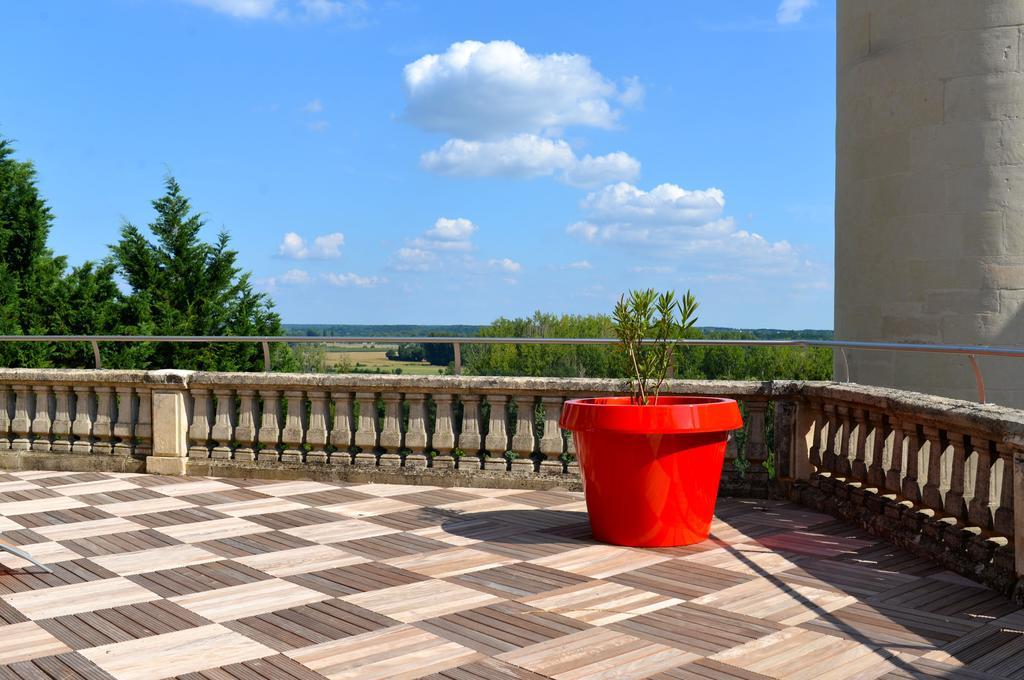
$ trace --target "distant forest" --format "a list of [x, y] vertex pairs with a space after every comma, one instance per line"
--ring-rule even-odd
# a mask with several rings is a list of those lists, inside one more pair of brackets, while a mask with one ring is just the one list
[[[281, 324], [286, 336], [324, 337], [470, 337], [479, 335], [481, 330], [487, 327], [483, 325], [374, 325], [347, 324]], [[704, 337], [740, 337], [748, 339], [786, 339], [833, 340], [834, 334], [833, 330], [818, 330], [812, 329], [794, 330], [772, 329], [742, 329], [706, 326], [699, 329]]]

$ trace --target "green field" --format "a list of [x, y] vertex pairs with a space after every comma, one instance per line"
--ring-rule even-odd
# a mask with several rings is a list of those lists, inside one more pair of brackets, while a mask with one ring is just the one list
[[346, 364], [353, 370], [360, 372], [375, 372], [378, 368], [384, 373], [394, 373], [396, 368], [401, 368], [402, 374], [423, 375], [437, 375], [445, 372], [444, 367], [433, 366], [425, 362], [392, 361], [386, 358], [385, 352], [396, 347], [388, 345], [352, 346], [338, 345], [331, 345], [326, 348], [325, 357], [327, 366], [332, 369], [340, 363]]

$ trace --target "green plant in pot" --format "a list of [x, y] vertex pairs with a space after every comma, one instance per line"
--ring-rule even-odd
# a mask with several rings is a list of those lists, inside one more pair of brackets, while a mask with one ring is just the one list
[[729, 432], [743, 426], [740, 412], [735, 400], [700, 396], [661, 395], [676, 346], [673, 342], [696, 324], [698, 303], [689, 291], [681, 296], [649, 290], [632, 291], [621, 297], [613, 312], [616, 335], [630, 367], [628, 396], [570, 400], [564, 406], [560, 427], [572, 431], [579, 462], [592, 532], [596, 539], [618, 545], [657, 547], [687, 545], [705, 540], [709, 534]]

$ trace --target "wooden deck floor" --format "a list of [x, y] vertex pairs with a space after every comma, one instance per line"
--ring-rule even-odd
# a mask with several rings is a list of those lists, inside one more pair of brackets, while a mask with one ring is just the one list
[[712, 541], [682, 549], [640, 550], [605, 546], [591, 541], [580, 494], [553, 492], [229, 480], [87, 473], [0, 473], [0, 529], [4, 541], [22, 546], [50, 565], [54, 574], [41, 574], [10, 555], [0, 557], [0, 675], [5, 678], [333, 678], [531, 679], [660, 678], [1024, 678], [1024, 614], [1005, 598], [821, 515], [781, 502], [721, 501]]

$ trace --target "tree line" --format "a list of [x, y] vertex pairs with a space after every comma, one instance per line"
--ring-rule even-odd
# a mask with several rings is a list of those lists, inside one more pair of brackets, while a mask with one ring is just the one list
[[[126, 221], [104, 259], [69, 268], [66, 256], [57, 255], [46, 245], [55, 217], [38, 190], [33, 163], [16, 159], [11, 141], [0, 137], [0, 334], [17, 335], [283, 335], [281, 320], [268, 296], [253, 289], [249, 273], [241, 271], [227, 231], [221, 231], [213, 243], [204, 242], [199, 234], [205, 224], [202, 214], [195, 211], [174, 177], [166, 177], [164, 195], [151, 202], [156, 216], [144, 229]], [[148, 369], [167, 368], [231, 371], [261, 370], [263, 350], [254, 344], [119, 343], [102, 345], [102, 359], [105, 367]], [[0, 365], [42, 367], [91, 367], [94, 359], [86, 343], [4, 343], [0, 345]], [[288, 345], [273, 345], [274, 368], [291, 371], [298, 365]]]

